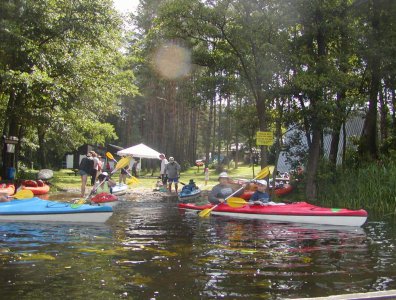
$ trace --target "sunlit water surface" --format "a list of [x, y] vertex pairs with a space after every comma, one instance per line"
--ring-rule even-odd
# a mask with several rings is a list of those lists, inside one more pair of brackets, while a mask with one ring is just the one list
[[262, 221], [242, 220], [213, 216], [204, 219], [178, 210], [175, 202], [160, 198], [145, 198], [120, 203], [109, 221], [102, 225], [83, 224], [21, 223], [0, 223], [0, 299], [280, 299], [323, 296], [346, 293], [396, 289], [396, 278], [395, 225], [392, 220], [370, 221], [360, 229], [353, 228], [272, 223]]

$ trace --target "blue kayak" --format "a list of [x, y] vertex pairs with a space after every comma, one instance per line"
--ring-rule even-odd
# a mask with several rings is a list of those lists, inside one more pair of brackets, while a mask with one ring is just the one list
[[179, 194], [178, 193], [179, 201], [184, 202], [190, 202], [199, 199], [201, 195], [201, 190], [198, 188], [192, 190], [186, 189], [182, 189], [182, 190]]
[[0, 203], [0, 221], [20, 221], [67, 222], [105, 222], [112, 215], [113, 211], [111, 207], [107, 206], [101, 206], [85, 204], [75, 205], [69, 203], [45, 200], [36, 197], [28, 199], [16, 200]]

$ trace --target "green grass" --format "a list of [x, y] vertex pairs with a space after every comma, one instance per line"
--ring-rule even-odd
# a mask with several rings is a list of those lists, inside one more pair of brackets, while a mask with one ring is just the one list
[[[209, 170], [209, 180], [207, 185], [205, 187], [204, 174], [204, 168], [200, 167], [198, 172], [198, 167], [192, 167], [181, 173], [180, 182], [187, 184], [190, 179], [194, 179], [195, 183], [203, 190], [209, 190], [218, 183], [218, 174], [213, 170]], [[71, 170], [63, 169], [58, 171], [54, 171], [54, 177], [49, 181], [52, 185], [52, 191], [67, 189], [76, 189], [80, 188], [81, 182], [80, 176], [71, 174]], [[159, 171], [154, 172], [154, 176], [150, 176], [151, 174], [142, 172], [139, 178], [140, 183], [138, 184], [132, 185], [132, 187], [153, 189], [157, 181], [158, 181]], [[253, 178], [253, 173], [252, 168], [247, 165], [240, 165], [238, 169], [226, 170], [231, 178], [236, 179], [249, 179]], [[34, 170], [24, 171], [24, 179], [35, 179], [38, 171]], [[112, 175], [112, 179], [118, 182], [119, 177], [119, 173]], [[260, 166], [254, 166], [255, 176], [260, 170]]]
[[326, 205], [334, 207], [363, 208], [374, 214], [381, 215], [385, 215], [396, 214], [396, 163], [388, 163], [383, 165], [373, 164], [357, 169], [344, 170], [338, 170], [333, 179], [328, 177], [324, 180], [319, 180], [319, 199], [320, 203]]

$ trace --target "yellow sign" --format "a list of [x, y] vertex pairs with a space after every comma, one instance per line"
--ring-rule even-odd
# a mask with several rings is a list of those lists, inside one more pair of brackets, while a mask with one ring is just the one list
[[259, 145], [265, 145], [269, 146], [273, 144], [274, 141], [273, 132], [270, 131], [266, 132], [258, 131], [256, 134], [256, 144]]

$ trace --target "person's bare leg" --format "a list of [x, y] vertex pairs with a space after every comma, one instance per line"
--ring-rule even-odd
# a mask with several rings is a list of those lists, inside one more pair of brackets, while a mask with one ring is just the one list
[[168, 188], [169, 192], [171, 192], [171, 187], [172, 183], [169, 183]]
[[81, 197], [84, 197], [85, 195], [85, 190], [88, 176], [86, 175], [82, 175], [81, 178], [82, 183], [81, 184]]
[[175, 190], [177, 194], [178, 191], [178, 183], [175, 183]]

